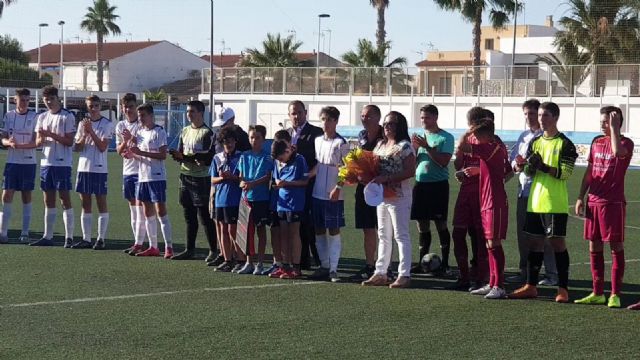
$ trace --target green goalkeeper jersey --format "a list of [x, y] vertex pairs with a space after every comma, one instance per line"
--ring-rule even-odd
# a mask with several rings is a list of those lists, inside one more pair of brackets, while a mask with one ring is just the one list
[[574, 144], [563, 134], [559, 132], [553, 137], [547, 137], [541, 135], [533, 139], [529, 145], [527, 153], [527, 158], [534, 153], [540, 154], [543, 162], [547, 165], [557, 169], [555, 176], [541, 171], [536, 171], [528, 166], [525, 167], [525, 172], [533, 176], [531, 188], [528, 200], [527, 211], [537, 213], [568, 213], [568, 194], [566, 181], [572, 173], [574, 168], [575, 162], [578, 156]]

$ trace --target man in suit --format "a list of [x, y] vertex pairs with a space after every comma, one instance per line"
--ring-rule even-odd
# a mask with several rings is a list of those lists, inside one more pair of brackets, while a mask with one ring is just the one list
[[[299, 100], [294, 100], [288, 104], [288, 115], [291, 123], [291, 127], [287, 129], [292, 138], [292, 143], [296, 148], [298, 153], [303, 156], [309, 169], [315, 168], [317, 162], [315, 148], [315, 138], [324, 134], [322, 129], [307, 122], [307, 111], [303, 102]], [[300, 226], [300, 232], [302, 245], [301, 262], [301, 269], [310, 269], [310, 250], [317, 266], [321, 263], [315, 246], [315, 232], [311, 214], [312, 192], [315, 183], [315, 179], [311, 178], [306, 188], [306, 192], [305, 207], [304, 211], [305, 215]]]

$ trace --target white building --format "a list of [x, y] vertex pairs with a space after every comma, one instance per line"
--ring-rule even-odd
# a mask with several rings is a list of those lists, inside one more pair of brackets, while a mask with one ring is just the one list
[[[103, 83], [103, 90], [113, 92], [138, 92], [146, 89], [158, 87], [167, 83], [192, 77], [199, 77], [201, 69], [208, 66], [207, 62], [199, 57], [167, 41], [149, 41], [145, 42], [104, 42], [103, 59], [104, 68]], [[63, 89], [80, 90], [97, 91], [96, 43], [76, 43], [63, 45]], [[42, 47], [40, 64], [44, 72], [51, 74], [55, 85], [59, 85], [60, 63], [60, 44], [47, 44]], [[29, 66], [34, 69], [38, 69], [38, 48], [25, 52], [30, 58]]]

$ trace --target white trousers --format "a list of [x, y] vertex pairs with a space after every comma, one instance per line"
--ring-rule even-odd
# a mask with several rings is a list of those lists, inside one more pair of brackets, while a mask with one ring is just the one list
[[378, 247], [378, 256], [375, 273], [381, 275], [386, 275], [391, 260], [394, 238], [398, 245], [399, 261], [399, 266], [398, 270], [399, 276], [405, 276], [409, 278], [412, 258], [411, 253], [412, 249], [409, 226], [410, 220], [411, 196], [406, 197], [386, 199], [377, 207], [378, 233], [379, 242]]

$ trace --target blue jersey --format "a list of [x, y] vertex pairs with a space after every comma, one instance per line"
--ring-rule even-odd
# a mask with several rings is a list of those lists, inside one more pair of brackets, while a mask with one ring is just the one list
[[[272, 173], [273, 169], [273, 161], [269, 153], [265, 151], [261, 151], [257, 154], [250, 150], [243, 153], [240, 158], [238, 166], [240, 174], [245, 181], [254, 181]], [[267, 182], [248, 190], [246, 196], [249, 201], [266, 201], [270, 199], [269, 190], [269, 183]]]
[[[235, 207], [239, 206], [241, 195], [241, 190], [239, 186], [239, 180], [225, 180], [215, 185], [215, 207]], [[237, 176], [239, 175], [239, 170], [238, 165], [240, 158], [240, 153], [237, 151], [230, 155], [221, 152], [215, 155], [209, 169], [209, 174], [213, 177], [219, 177], [224, 172], [229, 172]]]
[[[294, 181], [299, 180], [305, 180], [308, 176], [308, 168], [303, 156], [296, 153], [294, 158], [290, 159], [290, 161], [284, 164], [277, 161], [273, 171], [273, 176], [274, 180]], [[280, 188], [278, 192], [277, 205], [277, 211], [303, 211], [305, 206], [305, 187], [298, 186], [296, 187], [290, 187]]]

